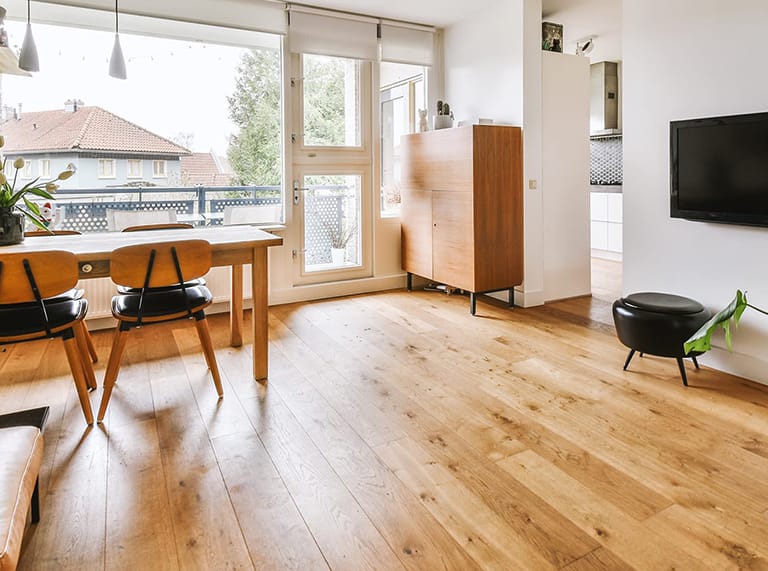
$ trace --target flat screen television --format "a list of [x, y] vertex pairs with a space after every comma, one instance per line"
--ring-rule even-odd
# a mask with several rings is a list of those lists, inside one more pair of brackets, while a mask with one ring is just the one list
[[671, 217], [695, 220], [768, 227], [768, 113], [747, 114], [674, 121], [670, 122]]

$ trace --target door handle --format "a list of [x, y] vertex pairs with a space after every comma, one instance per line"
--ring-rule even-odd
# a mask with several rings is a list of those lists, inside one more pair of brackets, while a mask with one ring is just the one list
[[300, 193], [307, 191], [311, 189], [305, 188], [300, 188], [298, 180], [293, 180], [293, 205], [299, 205], [300, 201]]

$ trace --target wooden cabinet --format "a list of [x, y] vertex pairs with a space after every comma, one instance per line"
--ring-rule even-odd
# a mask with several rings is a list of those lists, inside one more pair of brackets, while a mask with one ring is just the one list
[[401, 145], [402, 175], [402, 251], [403, 267], [410, 275], [415, 274], [471, 293], [471, 309], [474, 314], [476, 293], [510, 289], [523, 282], [523, 229], [522, 150], [521, 129], [517, 127], [488, 125], [475, 125], [402, 136]]

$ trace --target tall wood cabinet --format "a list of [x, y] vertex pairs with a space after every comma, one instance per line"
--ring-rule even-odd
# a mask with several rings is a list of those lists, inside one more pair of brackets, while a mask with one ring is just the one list
[[488, 125], [474, 125], [402, 136], [401, 142], [402, 240], [403, 269], [408, 273], [409, 288], [413, 274], [470, 292], [471, 312], [475, 313], [475, 294], [510, 289], [510, 304], [514, 303], [512, 288], [523, 281], [523, 242], [522, 143], [520, 127]]

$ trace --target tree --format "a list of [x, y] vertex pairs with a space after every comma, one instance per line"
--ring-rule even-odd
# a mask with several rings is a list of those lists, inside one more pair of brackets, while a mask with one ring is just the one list
[[281, 173], [280, 138], [281, 134], [280, 59], [278, 51], [267, 49], [253, 49], [244, 55], [238, 69], [235, 92], [227, 98], [230, 118], [240, 127], [239, 133], [231, 137], [227, 155], [235, 173], [235, 184], [267, 186], [279, 185], [281, 181]]

